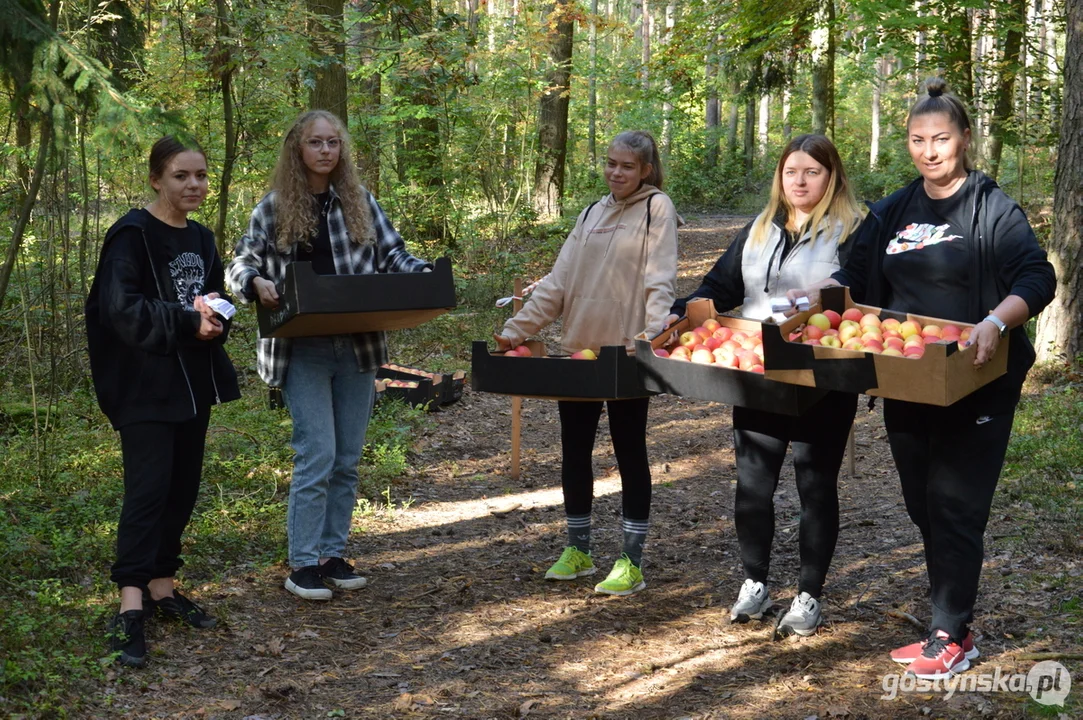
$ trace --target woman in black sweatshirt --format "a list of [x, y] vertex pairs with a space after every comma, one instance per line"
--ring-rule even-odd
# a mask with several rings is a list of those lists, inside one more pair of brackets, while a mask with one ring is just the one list
[[847, 285], [856, 302], [976, 324], [968, 342], [977, 345], [975, 366], [990, 360], [1004, 336], [1011, 334], [1007, 373], [947, 408], [888, 399], [884, 405], [885, 424], [909, 516], [921, 531], [931, 590], [932, 615], [928, 633], [920, 641], [894, 650], [890, 656], [919, 678], [934, 679], [965, 671], [978, 652], [969, 629], [983, 560], [983, 537], [1025, 377], [1036, 355], [1023, 326], [1053, 299], [1056, 277], [1021, 208], [998, 187], [995, 181], [973, 168], [967, 154], [972, 134], [966, 109], [939, 78], [928, 80], [907, 119], [908, 148], [921, 177], [872, 207], [846, 265], [826, 282], [790, 294], [814, 293], [828, 285]]
[[200, 482], [205, 439], [212, 405], [240, 397], [235, 371], [223, 347], [230, 323], [207, 304], [224, 295], [224, 271], [210, 230], [186, 217], [202, 203], [208, 189], [206, 157], [197, 144], [166, 136], [153, 145], [149, 160], [149, 181], [158, 196], [146, 208], [131, 210], [108, 230], [85, 309], [91, 370], [100, 407], [120, 435], [124, 469], [124, 498], [117, 536], [117, 558], [110, 575], [120, 590], [121, 608], [110, 624], [110, 644], [122, 664], [142, 667], [146, 659], [144, 620], [151, 611], [202, 628], [214, 627], [216, 620], [174, 588], [174, 576], [181, 565], [181, 536], [194, 508]]

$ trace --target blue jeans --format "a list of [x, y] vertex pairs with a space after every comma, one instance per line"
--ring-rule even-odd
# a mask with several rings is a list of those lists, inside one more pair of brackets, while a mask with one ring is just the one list
[[375, 396], [375, 371], [360, 372], [349, 335], [294, 339], [283, 391], [293, 421], [292, 444], [295, 454], [288, 509], [289, 564], [294, 568], [316, 565], [320, 558], [344, 557], [358, 482], [358, 465]]

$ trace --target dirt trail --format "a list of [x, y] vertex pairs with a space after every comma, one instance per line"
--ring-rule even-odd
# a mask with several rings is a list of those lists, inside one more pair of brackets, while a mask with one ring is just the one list
[[[137, 675], [118, 671], [99, 697], [101, 717], [346, 718], [736, 718], [1025, 717], [1024, 693], [934, 695], [924, 692], [881, 701], [883, 676], [901, 669], [886, 658], [887, 650], [916, 638], [915, 629], [889, 612], [928, 617], [920, 537], [905, 515], [878, 408], [870, 414], [863, 400], [856, 424], [858, 476], [840, 478], [842, 532], [825, 593], [826, 626], [815, 637], [771, 642], [771, 623], [728, 624], [728, 609], [742, 580], [731, 513], [735, 480], [729, 408], [665, 395], [652, 401], [649, 436], [654, 484], [651, 534], [644, 561], [648, 590], [626, 599], [595, 596], [591, 577], [568, 583], [545, 582], [542, 575], [564, 544], [556, 409], [553, 402], [523, 401], [524, 476], [517, 484], [508, 477], [510, 400], [467, 391], [462, 401], [434, 415], [435, 428], [417, 442], [420, 471], [392, 489], [394, 499], [413, 498], [409, 506], [359, 518], [350, 553], [372, 583], [366, 590], [338, 593], [330, 604], [302, 603], [282, 589], [283, 567], [202, 588], [203, 596], [225, 622], [211, 633], [153, 626], [151, 666]], [[977, 631], [982, 636], [980, 669], [1027, 670], [1033, 663], [1013, 661], [1017, 650], [1066, 650], [1075, 641], [1059, 630], [1044, 597], [1027, 594], [1024, 572], [1040, 572], [1040, 559], [1016, 557], [997, 537], [1011, 532], [1011, 518], [996, 517], [990, 525]], [[791, 467], [786, 465], [776, 498], [776, 537], [771, 574], [776, 605], [786, 605], [796, 592], [798, 503]], [[595, 553], [604, 573], [619, 550], [619, 480], [604, 421], [596, 449]], [[690, 292], [746, 218], [696, 217], [681, 231], [680, 292]], [[1050, 630], [1022, 640], [1040, 622]], [[1045, 559], [1073, 569], [1072, 561]]]

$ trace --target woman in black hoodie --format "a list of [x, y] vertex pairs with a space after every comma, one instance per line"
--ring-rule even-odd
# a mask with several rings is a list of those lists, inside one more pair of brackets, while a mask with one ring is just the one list
[[967, 109], [939, 78], [932, 78], [911, 109], [907, 120], [908, 148], [921, 177], [872, 207], [845, 267], [811, 289], [790, 292], [790, 298], [831, 285], [847, 285], [855, 302], [976, 324], [968, 342], [977, 346], [975, 365], [980, 366], [992, 358], [1004, 337], [1010, 334], [1007, 373], [951, 406], [941, 407], [894, 400], [884, 402], [885, 423], [908, 514], [921, 531], [931, 590], [932, 617], [927, 635], [918, 642], [893, 650], [890, 656], [920, 678], [937, 680], [966, 670], [979, 653], [969, 629], [983, 560], [983, 538], [1023, 382], [1036, 356], [1023, 326], [1052, 300], [1056, 277], [1021, 208], [988, 177], [972, 167], [967, 152], [972, 137]]
[[181, 565], [181, 535], [193, 511], [200, 482], [204, 447], [211, 405], [240, 397], [235, 371], [222, 346], [230, 323], [210, 306], [224, 295], [224, 274], [211, 231], [186, 217], [202, 203], [208, 189], [206, 157], [197, 144], [166, 136], [153, 145], [149, 160], [149, 181], [158, 196], [146, 208], [131, 210], [108, 230], [85, 309], [92, 377], [101, 409], [121, 436], [125, 490], [117, 540], [117, 558], [110, 575], [120, 590], [121, 608], [110, 624], [110, 644], [122, 664], [141, 667], [147, 658], [143, 622], [152, 610], [199, 628], [214, 627], [216, 620], [174, 588], [174, 576]]

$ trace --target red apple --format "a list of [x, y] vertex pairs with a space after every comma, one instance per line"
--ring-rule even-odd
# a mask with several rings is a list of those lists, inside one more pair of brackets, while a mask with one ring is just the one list
[[903, 352], [900, 350], [893, 347], [888, 347], [883, 350], [881, 354], [885, 356], [892, 356], [903, 357]]
[[815, 325], [809, 325], [805, 327], [804, 335], [807, 340], [818, 340], [823, 337], [823, 330], [819, 327]]
[[911, 358], [919, 358], [923, 356], [925, 350], [923, 346], [915, 345], [904, 347], [903, 356]]
[[712, 333], [713, 337], [715, 337], [724, 342], [730, 339], [733, 333], [732, 329], [725, 326], [721, 326]]
[[666, 349], [662, 348], [659, 348], [654, 350], [655, 355], [662, 358], [666, 358], [670, 357], [670, 353]]
[[598, 358], [595, 353], [589, 348], [573, 353], [570, 357], [573, 359], [594, 360]]
[[915, 321], [909, 320], [901, 323], [899, 329], [898, 329], [904, 339], [907, 339], [914, 335], [920, 335], [922, 329], [920, 324]]
[[748, 370], [760, 363], [760, 359], [752, 351], [742, 351], [738, 356], [739, 368], [742, 370]]
[[820, 339], [806, 339], [803, 344], [817, 346], [821, 345]]
[[859, 325], [863, 328], [872, 327], [879, 328], [881, 324], [880, 318], [876, 314], [870, 313], [865, 313], [859, 322]]
[[748, 337], [747, 333], [740, 331], [734, 331], [729, 339], [739, 344]]
[[696, 345], [700, 344], [701, 339], [697, 333], [693, 331], [686, 331], [680, 335], [679, 342], [681, 346], [691, 349]]
[[862, 343], [860, 339], [856, 337], [852, 337], [845, 342], [842, 347], [844, 349], [854, 351], [862, 351], [863, 347]]
[[532, 352], [528, 346], [521, 345], [515, 348], [515, 352], [517, 352], [519, 356], [526, 357], [532, 357]]
[[505, 352], [503, 356], [506, 357], [521, 357], [521, 355], [516, 348]]
[[712, 336], [706, 339], [703, 344], [711, 350], [714, 350], [722, 345], [722, 340], [712, 335]]
[[764, 374], [765, 370], [763, 365], [755, 365], [748, 369], [750, 370], [748, 371], [760, 374]]
[[753, 336], [749, 336], [744, 339], [741, 343], [741, 348], [748, 350], [752, 350], [757, 344], [761, 344], [761, 340]]
[[823, 313], [815, 313], [808, 318], [807, 323], [810, 326], [815, 326], [819, 328], [823, 331], [829, 330], [832, 326], [831, 320]]
[[802, 332], [798, 330], [790, 333], [787, 339], [791, 342], [800, 342], [802, 339]]
[[884, 349], [884, 345], [878, 339], [872, 338], [864, 339], [863, 337], [862, 343], [866, 351], [881, 353]]
[[862, 333], [859, 325], [853, 321], [845, 320], [840, 324], [839, 333], [840, 340], [844, 343], [853, 338], [859, 338]]
[[714, 364], [714, 357], [710, 349], [705, 346], [699, 346], [693, 351], [690, 362], [702, 364]]
[[831, 328], [838, 329], [840, 325], [842, 318], [840, 314], [833, 310], [828, 309], [823, 311], [823, 314], [829, 319]]
[[888, 330], [897, 332], [901, 324], [900, 321], [894, 318], [886, 318], [881, 323], [881, 331], [884, 332], [888, 331]]
[[882, 343], [884, 338], [880, 332], [875, 328], [870, 327], [866, 327], [865, 331], [862, 333], [861, 338], [863, 342], [867, 339], [874, 339]]
[[967, 343], [970, 337], [972, 329], [968, 327], [963, 329], [960, 334], [959, 339], [959, 343]]
[[842, 319], [856, 322], [860, 321], [864, 314], [863, 311], [855, 307], [850, 307], [842, 313]]
[[940, 338], [942, 335], [942, 330], [938, 325], [930, 324], [923, 327], [920, 334], [927, 339], [932, 338]]
[[741, 348], [740, 342], [731, 339], [722, 343], [720, 347], [724, 348], [728, 348], [730, 351], [735, 352]]
[[899, 337], [884, 338], [883, 344], [885, 349], [893, 348], [900, 351], [900, 355], [904, 345], [904, 341]]
[[703, 322], [702, 327], [708, 330], [709, 332], [714, 333], [721, 325], [715, 318], [709, 318]]

